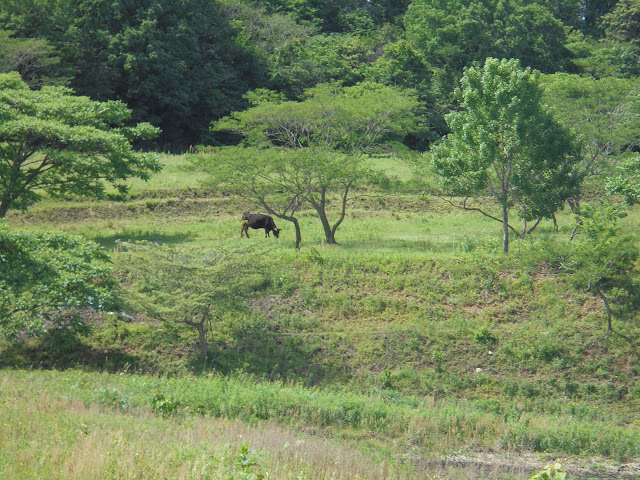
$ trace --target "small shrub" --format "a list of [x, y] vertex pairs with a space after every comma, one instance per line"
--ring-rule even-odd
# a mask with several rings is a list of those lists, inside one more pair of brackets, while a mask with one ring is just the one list
[[497, 342], [497, 337], [489, 330], [487, 326], [483, 326], [475, 332], [474, 337], [475, 341], [481, 344], [488, 346], [494, 346]]
[[556, 462], [554, 464], [547, 466], [545, 470], [540, 471], [536, 472], [531, 476], [530, 480], [566, 480], [567, 475], [562, 466], [562, 465]]
[[162, 394], [156, 393], [153, 397], [151, 402], [155, 413], [160, 415], [164, 418], [174, 416], [180, 411], [181, 404], [178, 400], [166, 397]]

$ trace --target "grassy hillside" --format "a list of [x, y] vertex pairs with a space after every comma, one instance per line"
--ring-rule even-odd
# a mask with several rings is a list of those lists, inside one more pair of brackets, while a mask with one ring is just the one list
[[[494, 454], [503, 456], [529, 453], [627, 463], [640, 458], [639, 313], [628, 305], [614, 304], [613, 332], [607, 332], [602, 302], [584, 289], [576, 288], [560, 267], [568, 249], [573, 220], [567, 211], [558, 216], [559, 231], [544, 222], [530, 238], [513, 241], [510, 255], [501, 254], [500, 225], [479, 215], [457, 211], [433, 196], [356, 191], [346, 220], [337, 233], [338, 246], [325, 246], [320, 225], [310, 210], [301, 214], [302, 251], [295, 251], [293, 227], [276, 219], [283, 231], [279, 239], [265, 239], [259, 230], [240, 240], [240, 214], [252, 206], [198, 187], [197, 179], [179, 169], [184, 157], [164, 156], [165, 170], [147, 184], [136, 183], [127, 202], [45, 201], [24, 214], [12, 213], [8, 222], [17, 228], [59, 229], [88, 236], [112, 252], [116, 273], [121, 279], [124, 316], [91, 317], [95, 327], [90, 335], [62, 342], [55, 338], [3, 346], [0, 357], [3, 366], [68, 368], [133, 375], [62, 373], [3, 373], [3, 383], [19, 390], [36, 381], [45, 401], [66, 401], [118, 409], [125, 415], [154, 409], [170, 423], [199, 414], [274, 425], [353, 443], [357, 450], [386, 454], [403, 473], [394, 478], [413, 478], [416, 462], [397, 463], [397, 458], [426, 459]], [[135, 262], [154, 263], [160, 254], [155, 246], [135, 247], [138, 240], [167, 245], [191, 260], [216, 253], [260, 277], [238, 301], [239, 308], [220, 315], [209, 334], [210, 349], [206, 362], [197, 361], [195, 330], [185, 325], [164, 323], [141, 309], [131, 294], [136, 285]], [[408, 177], [408, 170], [386, 159], [376, 167]], [[636, 231], [640, 217], [634, 210], [623, 221], [624, 230]], [[208, 456], [233, 457], [242, 445], [234, 444]], [[346, 470], [337, 478], [377, 478], [372, 472], [349, 476]], [[153, 417], [134, 417], [152, 431]], [[300, 478], [330, 478], [328, 472]], [[429, 474], [455, 477], [456, 472], [434, 473]], [[295, 478], [287, 472], [272, 478]]]

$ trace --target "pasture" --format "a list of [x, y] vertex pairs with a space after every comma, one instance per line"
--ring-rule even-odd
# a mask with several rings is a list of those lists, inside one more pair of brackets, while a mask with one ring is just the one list
[[[345, 220], [335, 235], [339, 245], [325, 245], [321, 226], [312, 210], [301, 211], [302, 248], [296, 252], [293, 226], [276, 218], [281, 238], [267, 238], [259, 231], [240, 239], [241, 212], [258, 210], [242, 200], [200, 187], [194, 174], [182, 170], [186, 157], [163, 155], [164, 171], [146, 183], [136, 181], [126, 201], [44, 200], [25, 213], [10, 213], [8, 223], [17, 228], [56, 229], [92, 238], [111, 253], [126, 315], [93, 316], [91, 333], [63, 341], [53, 338], [3, 345], [0, 351], [2, 410], [1, 452], [27, 445], [18, 462], [0, 456], [1, 478], [31, 478], [38, 463], [53, 478], [522, 478], [554, 458], [562, 457], [576, 475], [606, 478], [620, 465], [640, 459], [639, 313], [628, 305], [614, 304], [614, 332], [608, 332], [602, 303], [585, 289], [576, 288], [561, 270], [574, 220], [567, 209], [558, 216], [559, 232], [547, 220], [528, 238], [513, 241], [510, 254], [502, 254], [500, 224], [477, 214], [457, 210], [441, 199], [407, 189], [395, 194], [367, 188], [353, 192]], [[178, 322], [165, 322], [140, 309], [130, 294], [137, 282], [134, 260], [153, 264], [159, 256], [155, 244], [173, 249], [191, 262], [215, 253], [259, 277], [248, 281], [247, 294], [234, 300], [238, 307], [218, 312], [208, 332], [209, 350], [205, 361], [196, 360], [196, 330]], [[391, 159], [373, 159], [377, 169], [398, 174], [399, 182], [410, 179], [409, 168]], [[634, 210], [622, 221], [625, 231], [636, 231], [640, 215]], [[522, 469], [500, 471], [509, 458], [530, 458]], [[497, 458], [488, 470], [471, 466], [490, 456]], [[97, 449], [106, 453], [92, 461], [88, 455]], [[173, 291], [154, 292], [170, 299]], [[204, 441], [218, 435], [219, 443]]]

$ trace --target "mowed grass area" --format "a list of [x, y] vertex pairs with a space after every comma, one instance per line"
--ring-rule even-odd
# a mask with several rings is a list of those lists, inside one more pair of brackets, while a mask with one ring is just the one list
[[[239, 301], [246, 309], [217, 319], [210, 334], [210, 355], [205, 363], [196, 361], [194, 330], [166, 323], [129, 309], [130, 321], [96, 317], [93, 333], [63, 345], [45, 341], [2, 347], [0, 361], [4, 366], [74, 368], [117, 374], [16, 373], [8, 382], [40, 382], [45, 395], [59, 396], [58, 389], [75, 392], [64, 401], [95, 395], [100, 385], [112, 385], [113, 397], [87, 399], [87, 405], [125, 406], [117, 415], [151, 408], [155, 393], [161, 393], [179, 414], [161, 420], [137, 416], [135, 422], [182, 422], [193, 413], [251, 423], [259, 422], [353, 444], [356, 451], [381, 452], [400, 478], [423, 478], [398, 458], [432, 460], [459, 454], [482, 455], [490, 452], [505, 456], [525, 453], [630, 462], [640, 458], [640, 380], [639, 312], [622, 305], [614, 305], [614, 333], [608, 333], [602, 303], [584, 289], [576, 289], [558, 267], [568, 249], [573, 220], [568, 210], [558, 214], [559, 233], [546, 221], [526, 240], [513, 239], [509, 256], [501, 253], [501, 225], [478, 214], [461, 212], [435, 196], [364, 189], [354, 192], [346, 220], [337, 232], [338, 246], [325, 246], [320, 224], [311, 210], [301, 211], [302, 249], [295, 251], [293, 226], [276, 219], [283, 232], [278, 240], [253, 230], [249, 239], [240, 239], [241, 212], [256, 209], [241, 200], [201, 189], [194, 177], [180, 176], [183, 157], [164, 156], [167, 168], [147, 184], [135, 184], [131, 197], [122, 202], [65, 200], [45, 201], [24, 214], [11, 213], [9, 223], [18, 228], [58, 229], [91, 237], [112, 253], [116, 272], [127, 271], [129, 242], [142, 241], [167, 245], [196, 257], [214, 251], [265, 267], [265, 285]], [[237, 413], [215, 410], [227, 394], [214, 393], [223, 379], [236, 389]], [[211, 455], [232, 458], [243, 444], [233, 443]], [[640, 216], [635, 209], [623, 221], [624, 230], [634, 231]], [[397, 166], [406, 181], [409, 173], [389, 159], [378, 166], [392, 172]], [[167, 377], [184, 377], [202, 389], [194, 391]], [[233, 461], [209, 478], [232, 476]], [[424, 469], [428, 475], [456, 478], [457, 473]], [[335, 478], [380, 478], [369, 471]], [[331, 478], [323, 473], [303, 478]], [[276, 456], [285, 470], [289, 461]], [[132, 385], [146, 384], [138, 393]], [[296, 478], [286, 473], [276, 478]]]

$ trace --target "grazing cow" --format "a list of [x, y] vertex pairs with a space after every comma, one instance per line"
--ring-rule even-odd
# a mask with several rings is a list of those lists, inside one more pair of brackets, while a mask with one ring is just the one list
[[271, 230], [278, 239], [280, 230], [276, 226], [272, 217], [268, 215], [260, 214], [251, 214], [247, 212], [242, 215], [243, 222], [241, 232], [241, 239], [245, 234], [249, 239], [248, 228], [257, 229], [265, 228], [265, 238], [268, 237]]

